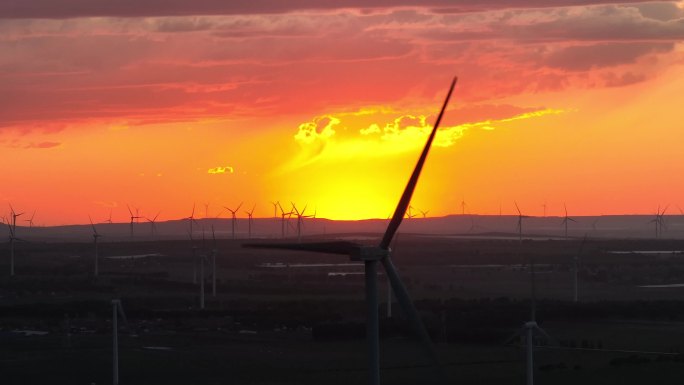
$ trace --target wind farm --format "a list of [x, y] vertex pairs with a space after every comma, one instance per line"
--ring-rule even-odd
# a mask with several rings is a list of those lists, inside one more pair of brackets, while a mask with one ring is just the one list
[[477, 384], [632, 385], [677, 383], [684, 375], [684, 161], [681, 155], [681, 91], [684, 87], [684, 1], [442, 1], [293, 2], [139, 1], [24, 0], [0, 2], [0, 71], [3, 101], [0, 105], [0, 225], [6, 232], [0, 243], [0, 383], [12, 385], [77, 384], [152, 385]]

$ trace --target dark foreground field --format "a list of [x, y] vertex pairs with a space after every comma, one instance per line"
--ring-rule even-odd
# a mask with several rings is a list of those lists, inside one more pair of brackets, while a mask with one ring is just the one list
[[[9, 277], [8, 249], [2, 249], [0, 288], [0, 376], [2, 384], [111, 384], [111, 298], [121, 298], [129, 323], [120, 322], [120, 384], [345, 384], [366, 382], [362, 266], [350, 265], [345, 257], [240, 248], [240, 241], [218, 240], [217, 296], [211, 294], [211, 278], [206, 279], [206, 310], [199, 310], [199, 286], [193, 283], [193, 266], [189, 241], [163, 241], [100, 243], [100, 277], [92, 277], [92, 243], [17, 243], [15, 277]], [[529, 317], [529, 259], [536, 261], [537, 321], [554, 339], [539, 339], [535, 365], [537, 384], [640, 384], [673, 383], [684, 377], [684, 300], [684, 288], [639, 286], [684, 284], [684, 241], [648, 240], [588, 240], [580, 252], [581, 240], [524, 241], [487, 239], [461, 239], [401, 234], [395, 248], [395, 261], [432, 336], [452, 384], [524, 384], [524, 352], [518, 340], [503, 344]], [[386, 316], [386, 281], [380, 274], [382, 384], [443, 384], [412, 337], [395, 302], [392, 319]], [[580, 255], [580, 303], [573, 303], [573, 259]], [[612, 253], [641, 250], [661, 253]], [[146, 254], [152, 255], [138, 258], [110, 258]]]

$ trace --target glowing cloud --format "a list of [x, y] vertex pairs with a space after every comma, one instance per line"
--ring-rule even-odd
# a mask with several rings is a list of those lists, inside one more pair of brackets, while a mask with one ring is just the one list
[[208, 169], [208, 174], [224, 174], [228, 173], [230, 174], [234, 173], [234, 168], [230, 166], [221, 167], [223, 166], [218, 166], [213, 168]]
[[[301, 147], [301, 152], [285, 169], [299, 168], [317, 161], [332, 161], [362, 157], [371, 158], [390, 155], [397, 155], [412, 151], [421, 146], [432, 128], [428, 121], [428, 116], [424, 114], [407, 114], [399, 115], [392, 109], [376, 110], [376, 114], [369, 114], [370, 109], [363, 109], [363, 113], [328, 114], [314, 119], [310, 122], [301, 124], [295, 138]], [[496, 126], [513, 121], [536, 118], [547, 115], [563, 113], [565, 110], [547, 108], [516, 114], [511, 116], [484, 120], [443, 127], [438, 131], [434, 145], [438, 147], [451, 147], [470, 129], [494, 130]], [[351, 127], [366, 126], [356, 130], [342, 130], [337, 135], [334, 126]], [[385, 120], [387, 123], [378, 123], [377, 120]]]

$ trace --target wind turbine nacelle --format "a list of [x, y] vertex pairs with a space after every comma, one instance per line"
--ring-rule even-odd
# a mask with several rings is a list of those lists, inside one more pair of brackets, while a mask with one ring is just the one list
[[378, 261], [390, 255], [390, 250], [386, 250], [376, 246], [363, 246], [363, 247], [356, 248], [349, 258], [353, 261]]

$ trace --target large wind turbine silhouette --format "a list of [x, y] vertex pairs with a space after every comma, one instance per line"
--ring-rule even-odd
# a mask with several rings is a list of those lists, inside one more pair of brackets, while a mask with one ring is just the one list
[[405, 312], [410, 323], [419, 337], [428, 356], [443, 373], [430, 338], [390, 256], [390, 245], [407, 211], [410, 201], [431, 146], [447, 106], [457, 80], [455, 77], [452, 82], [440, 112], [404, 191], [395, 210], [392, 218], [380, 243], [376, 246], [368, 246], [346, 241], [337, 241], [313, 243], [274, 243], [248, 244], [244, 246], [251, 247], [298, 250], [334, 254], [348, 255], [352, 261], [363, 261], [365, 269], [365, 284], [367, 312], [367, 333], [369, 377], [369, 384], [376, 385], [380, 384], [379, 351], [379, 332], [377, 270], [378, 261], [382, 264], [389, 280], [398, 302]]
[[151, 238], [154, 238], [157, 232], [156, 225], [156, 221], [157, 219], [160, 214], [160, 212], [158, 212], [152, 219], [145, 217], [146, 220], [150, 223], [151, 227]]

